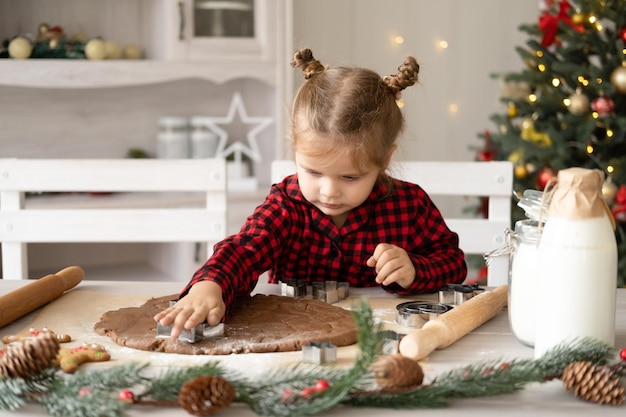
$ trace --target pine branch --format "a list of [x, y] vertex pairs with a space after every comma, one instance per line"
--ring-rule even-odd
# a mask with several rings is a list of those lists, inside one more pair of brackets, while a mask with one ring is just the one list
[[181, 369], [177, 368], [168, 370], [160, 375], [151, 378], [149, 383], [146, 388], [145, 392], [138, 398], [157, 398], [161, 401], [176, 401], [180, 389], [185, 382], [197, 377], [207, 375], [211, 375], [224, 376], [224, 371], [222, 367], [219, 363], [210, 362], [201, 366]]
[[45, 392], [54, 380], [55, 369], [48, 369], [41, 374], [35, 377], [27, 379], [19, 378], [0, 378], [0, 410], [17, 410], [26, 404], [27, 400], [35, 397]]
[[[331, 378], [325, 377], [330, 383], [330, 387], [322, 392], [314, 393], [311, 397], [305, 398], [297, 394], [304, 389], [313, 385], [318, 377], [318, 372], [302, 372], [296, 384], [279, 384], [273, 387], [267, 386], [265, 390], [260, 390], [251, 396], [253, 409], [258, 413], [263, 415], [284, 416], [300, 416], [313, 415], [332, 408], [340, 404], [353, 389], [367, 379], [368, 370], [380, 353], [382, 345], [382, 333], [379, 325], [374, 323], [373, 313], [364, 297], [359, 305], [353, 306], [353, 315], [357, 329], [360, 352], [353, 367], [346, 371], [339, 371]], [[294, 396], [290, 399], [285, 397], [285, 393], [293, 392]], [[284, 381], [293, 381], [291, 378]]]
[[120, 390], [144, 384], [149, 380], [141, 374], [147, 365], [131, 364], [108, 368], [102, 371], [84, 372], [79, 372], [69, 377], [57, 376], [49, 388], [47, 394], [35, 398], [47, 411], [51, 416], [58, 417], [119, 417], [130, 404], [119, 400], [117, 395]]

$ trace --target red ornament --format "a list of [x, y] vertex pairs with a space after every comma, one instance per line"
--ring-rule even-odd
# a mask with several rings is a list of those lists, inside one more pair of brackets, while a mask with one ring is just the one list
[[619, 357], [620, 355], [621, 360], [626, 361], [626, 348], [622, 348], [620, 351]]
[[626, 26], [619, 31], [619, 37], [622, 41], [626, 42]]
[[593, 111], [598, 113], [599, 117], [604, 117], [608, 116], [613, 113], [614, 109], [614, 101], [609, 98], [601, 96], [593, 100], [591, 106]]
[[477, 159], [480, 161], [484, 161], [486, 162], [493, 161], [497, 150], [494, 149], [490, 131], [486, 129], [484, 131], [485, 142], [484, 147], [482, 150], [477, 151]]
[[539, 190], [544, 190], [549, 181], [553, 180], [556, 176], [556, 172], [553, 168], [549, 167], [542, 167], [538, 172], [536, 176], [536, 184]]
[[118, 399], [123, 402], [133, 403], [135, 399], [134, 393], [132, 391], [128, 390], [121, 390], [118, 395]]
[[320, 392], [324, 391], [329, 388], [330, 385], [328, 381], [324, 379], [321, 379], [317, 381], [314, 387], [315, 391]]
[[301, 394], [302, 398], [306, 399], [312, 396], [317, 391], [313, 388], [311, 387], [307, 387], [302, 389]]
[[495, 154], [495, 150], [491, 150], [485, 149], [486, 150], [481, 150], [477, 152], [477, 157], [479, 161], [481, 161], [488, 162], [493, 161]]
[[571, 17], [569, 15], [569, 11], [571, 7], [567, 0], [561, 0], [559, 6], [559, 13], [556, 15], [551, 15], [547, 13], [543, 14], [539, 19], [538, 27], [544, 34], [541, 41], [542, 46], [547, 47], [553, 44], [557, 38], [557, 34], [560, 20], [576, 30], [581, 34], [584, 30], [584, 26], [580, 25], [574, 24]]

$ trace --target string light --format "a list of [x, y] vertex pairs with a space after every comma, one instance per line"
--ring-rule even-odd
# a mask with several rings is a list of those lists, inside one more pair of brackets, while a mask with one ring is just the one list
[[547, 67], [543, 64], [539, 64], [538, 66], [538, 70], [541, 72], [545, 72], [546, 68]]
[[402, 36], [398, 35], [397, 34], [394, 38], [394, 42], [399, 45], [403, 44], [404, 42], [404, 38]]
[[557, 78], [553, 78], [552, 80], [552, 84], [554, 88], [559, 87], [560, 83], [560, 80]]
[[536, 102], [538, 98], [536, 94], [533, 93], [528, 96], [528, 101], [532, 103]]
[[447, 49], [449, 46], [448, 42], [445, 40], [439, 40], [437, 44], [440, 50], [441, 49]]
[[594, 150], [594, 147], [591, 145], [587, 145], [586, 150], [587, 153], [589, 154], [593, 154]]

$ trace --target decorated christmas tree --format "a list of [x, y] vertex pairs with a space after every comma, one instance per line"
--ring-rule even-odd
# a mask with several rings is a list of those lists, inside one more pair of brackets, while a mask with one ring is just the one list
[[[615, 219], [619, 256], [618, 286], [624, 286], [626, 277], [626, 0], [545, 0], [540, 3], [537, 22], [522, 25], [519, 29], [530, 36], [525, 45], [516, 49], [524, 64], [520, 72], [493, 75], [502, 81], [502, 101], [506, 110], [491, 117], [495, 127], [478, 134], [484, 141], [477, 153], [477, 160], [508, 160], [514, 163], [514, 192], [519, 194], [528, 189], [543, 190], [562, 168], [579, 167], [603, 170], [606, 177], [602, 190], [603, 196]], [[524, 213], [514, 203], [513, 222], [525, 217]]]

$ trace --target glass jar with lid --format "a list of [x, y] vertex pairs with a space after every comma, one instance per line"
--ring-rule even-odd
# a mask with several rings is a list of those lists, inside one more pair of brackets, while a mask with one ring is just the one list
[[157, 157], [167, 159], [177, 159], [188, 158], [189, 154], [188, 121], [186, 117], [167, 116], [159, 118], [158, 122], [157, 145]]

